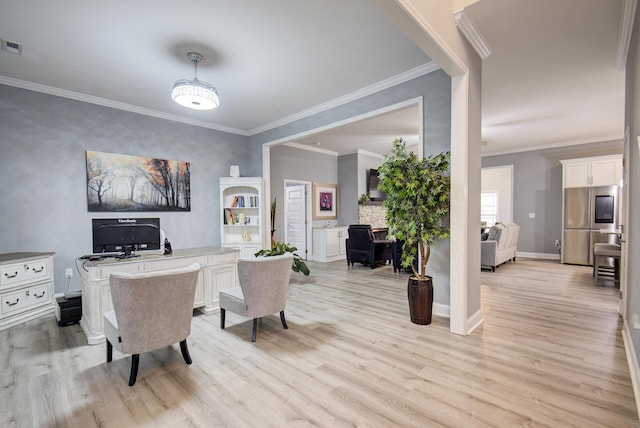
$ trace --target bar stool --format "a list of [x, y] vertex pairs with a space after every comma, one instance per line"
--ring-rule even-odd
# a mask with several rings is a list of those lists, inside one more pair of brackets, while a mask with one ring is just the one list
[[[598, 284], [599, 278], [601, 276], [612, 278], [617, 285], [619, 282], [619, 269], [621, 253], [620, 246], [616, 244], [600, 243], [594, 244], [594, 259], [593, 272], [592, 276], [594, 276], [596, 285]], [[610, 257], [614, 259], [614, 268], [600, 266], [600, 257]]]

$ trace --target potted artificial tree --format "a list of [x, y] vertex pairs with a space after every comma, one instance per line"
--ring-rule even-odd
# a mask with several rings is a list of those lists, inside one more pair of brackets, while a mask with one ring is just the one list
[[[383, 164], [378, 170], [380, 179], [378, 188], [386, 193], [389, 197], [382, 203], [386, 210], [388, 224], [392, 235], [403, 241], [402, 250], [402, 266], [413, 270], [408, 282], [408, 293], [411, 321], [417, 324], [430, 324], [433, 304], [433, 287], [432, 278], [426, 275], [426, 267], [432, 247], [438, 240], [449, 237], [449, 228], [442, 221], [449, 211], [450, 178], [448, 174], [450, 153], [446, 152], [420, 159], [415, 153], [407, 151], [405, 142], [400, 138], [393, 141], [393, 150], [391, 156], [386, 156]], [[420, 256], [416, 261], [416, 247]]]

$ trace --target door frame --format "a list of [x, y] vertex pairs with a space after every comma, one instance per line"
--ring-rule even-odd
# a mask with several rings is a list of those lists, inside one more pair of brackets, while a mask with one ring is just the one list
[[[312, 213], [311, 202], [311, 198], [310, 198], [312, 182], [292, 179], [284, 179], [284, 195], [286, 195], [287, 188], [289, 184], [304, 185], [305, 187], [305, 225], [306, 247], [306, 260], [312, 260], [313, 256], [311, 242], [312, 244], [312, 221], [311, 217]], [[288, 217], [288, 204], [285, 198], [284, 211], [285, 220], [284, 235], [284, 242], [288, 242], [288, 229], [286, 225], [286, 221]], [[298, 253], [301, 257], [303, 256]]]
[[[627, 242], [629, 219], [629, 163], [631, 148], [630, 128], [627, 126], [625, 130], [623, 146], [623, 165], [621, 189], [619, 196], [622, 206], [618, 219], [621, 226], [622, 232], [620, 237], [621, 255], [619, 276], [620, 296], [619, 313], [624, 323], [627, 318], [627, 302], [628, 270], [627, 266], [628, 258], [628, 247]], [[640, 145], [640, 136], [639, 138], [639, 147]]]

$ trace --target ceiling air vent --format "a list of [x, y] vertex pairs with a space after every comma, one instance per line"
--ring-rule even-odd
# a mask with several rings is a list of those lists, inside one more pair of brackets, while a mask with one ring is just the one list
[[20, 55], [22, 54], [22, 45], [18, 43], [3, 39], [1, 39], [1, 49], [4, 51]]

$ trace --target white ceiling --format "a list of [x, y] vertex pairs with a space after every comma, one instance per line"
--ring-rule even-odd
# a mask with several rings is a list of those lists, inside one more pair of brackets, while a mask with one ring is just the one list
[[616, 67], [622, 17], [623, 0], [482, 0], [464, 9], [493, 51], [483, 62], [482, 140], [488, 143], [482, 149], [483, 153], [515, 151], [522, 148], [545, 147], [597, 142], [623, 138], [624, 116], [624, 72]]
[[[177, 2], [142, 0], [127, 2], [95, 0], [0, 0], [0, 37], [23, 44], [23, 56], [0, 52], [0, 75], [100, 98], [194, 121], [202, 125], [247, 135], [284, 118], [370, 86], [430, 62], [429, 58], [413, 44], [368, 0], [192, 0]], [[192, 111], [175, 104], [169, 96], [175, 80], [193, 77], [193, 67], [186, 57], [188, 51], [197, 51], [205, 57], [198, 67], [198, 77], [216, 86], [221, 100], [220, 108], [210, 111]]]
[[[369, 0], [235, 0], [191, 0], [178, 3], [138, 0], [131, 2], [84, 0], [46, 1], [42, 0], [0, 0], [0, 38], [23, 44], [22, 56], [0, 51], [0, 83], [46, 92], [231, 132], [249, 135], [424, 72], [431, 60], [394, 27]], [[622, 137], [624, 74], [615, 67], [623, 0], [482, 0], [464, 9], [493, 51], [483, 64], [483, 139], [489, 143], [481, 149], [486, 154], [522, 150], [528, 148], [618, 139]], [[414, 107], [384, 114], [374, 124], [372, 120], [296, 141], [341, 153], [360, 148], [375, 152], [386, 151], [394, 137], [417, 138], [417, 112]], [[185, 54], [193, 49], [205, 57], [198, 70], [198, 77], [217, 86], [222, 104], [213, 111], [190, 111], [173, 103], [169, 96], [174, 80], [193, 77], [193, 69]]]

